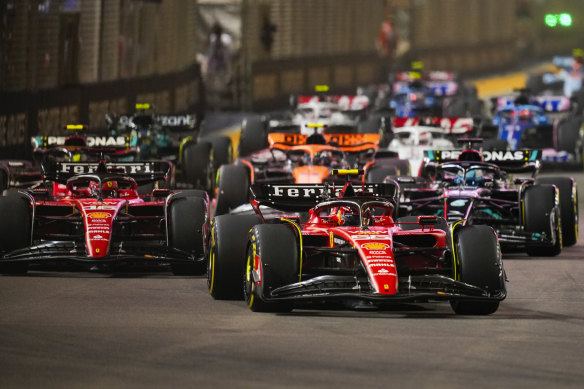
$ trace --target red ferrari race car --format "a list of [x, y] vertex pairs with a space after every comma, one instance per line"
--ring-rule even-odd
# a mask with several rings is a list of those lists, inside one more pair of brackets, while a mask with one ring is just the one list
[[107, 163], [103, 161], [96, 163], [45, 162], [42, 166], [45, 185], [33, 189], [9, 190], [5, 196], [0, 197], [0, 213], [3, 217], [0, 226], [0, 274], [26, 273], [29, 263], [70, 262], [104, 270], [114, 270], [117, 265], [138, 263], [147, 264], [169, 264], [175, 274], [201, 274], [206, 270], [205, 256], [208, 231], [209, 200], [205, 191], [197, 190], [173, 191], [166, 189], [154, 189], [149, 195], [140, 196], [137, 191], [138, 185], [167, 180], [171, 167], [169, 162]]
[[[216, 299], [244, 299], [251, 310], [284, 312], [292, 310], [297, 302], [317, 302], [335, 300], [345, 302], [363, 301], [368, 305], [399, 302], [449, 301], [457, 314], [490, 314], [498, 310], [499, 302], [506, 297], [505, 276], [497, 236], [491, 227], [482, 225], [449, 227], [444, 219], [433, 216], [407, 217], [394, 221], [392, 217], [397, 199], [397, 187], [390, 183], [353, 185], [348, 181], [342, 187], [323, 184], [255, 185], [251, 187], [253, 214], [222, 215], [215, 218], [212, 224], [208, 278], [209, 293]], [[338, 174], [363, 174], [358, 170], [334, 172]]]

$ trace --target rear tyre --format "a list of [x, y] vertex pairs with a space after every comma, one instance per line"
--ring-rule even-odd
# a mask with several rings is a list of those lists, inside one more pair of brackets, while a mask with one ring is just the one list
[[[490, 297], [505, 292], [505, 279], [498, 240], [491, 227], [484, 225], [464, 226], [455, 233], [455, 244], [454, 251], [458, 261], [454, 275], [456, 279], [462, 282], [476, 286], [489, 292]], [[465, 315], [488, 315], [497, 311], [500, 301], [462, 300], [451, 300], [450, 304], [455, 313]]]
[[382, 183], [386, 177], [390, 176], [394, 176], [398, 175], [398, 169], [394, 166], [389, 167], [381, 166], [373, 166], [367, 170], [366, 177], [366, 183]]
[[531, 94], [538, 94], [543, 88], [543, 83], [542, 76], [537, 74], [528, 74], [527, 77], [526, 82], [526, 86], [525, 86]]
[[584, 168], [584, 147], [583, 140], [581, 135], [582, 119], [578, 117], [571, 117], [560, 122], [558, 126], [557, 141], [557, 149], [560, 151], [565, 151], [574, 155], [576, 161], [580, 169]]
[[223, 300], [243, 300], [243, 277], [245, 266], [246, 247], [248, 240], [248, 233], [253, 226], [260, 223], [260, 219], [255, 215], [223, 215], [215, 218], [212, 226], [211, 237], [210, 257], [208, 263], [207, 282], [210, 294], [214, 299]]
[[212, 145], [210, 142], [202, 141], [198, 143], [190, 143], [186, 145], [183, 151], [183, 170], [186, 181], [196, 188], [203, 189], [212, 192], [213, 188], [214, 170], [214, 164], [212, 159], [213, 153]]
[[213, 151], [213, 158], [215, 165], [215, 170], [219, 169], [220, 166], [225, 165], [232, 163], [233, 159], [233, 150], [232, 143], [230, 138], [226, 136], [216, 136], [208, 139], [212, 143]]
[[[168, 214], [169, 218], [168, 226], [169, 246], [173, 248], [181, 250], [193, 255], [197, 258], [205, 258], [204, 245], [206, 232], [207, 212], [207, 203], [202, 197], [188, 196], [173, 199], [169, 206]], [[191, 263], [175, 263], [171, 264], [172, 272], [176, 275], [201, 275], [205, 273], [207, 266], [204, 260]]]
[[386, 169], [390, 169], [395, 168], [397, 171], [398, 175], [403, 176], [411, 176], [411, 167], [409, 161], [404, 159], [394, 158], [396, 159], [384, 159], [376, 161], [375, 165]]
[[443, 116], [448, 117], [466, 117], [470, 116], [470, 112], [468, 106], [466, 98], [462, 97], [454, 97], [448, 104], [445, 108]]
[[[16, 193], [11, 193], [7, 195], [0, 197], [0, 215], [2, 215], [2, 221], [0, 224], [0, 253], [8, 253], [12, 251], [30, 246], [31, 232], [31, 222], [32, 214], [30, 205], [26, 200]], [[28, 269], [28, 263], [24, 262], [5, 263], [0, 262], [0, 274], [25, 274]]]
[[561, 252], [562, 246], [560, 216], [560, 212], [556, 203], [556, 188], [551, 185], [534, 185], [527, 188], [524, 195], [524, 209], [525, 231], [529, 232], [545, 234], [547, 236], [554, 237], [552, 245], [543, 246], [539, 245], [528, 245], [526, 249], [528, 255], [533, 256], [556, 256]]
[[[299, 252], [295, 234], [290, 228], [284, 225], [276, 225], [262, 224], [254, 227], [251, 231], [247, 251], [247, 258], [244, 281], [244, 294], [247, 305], [253, 312], [290, 312], [293, 308], [293, 303], [289, 301], [266, 302], [262, 298], [270, 296], [273, 289], [298, 282], [299, 264]], [[260, 277], [259, 281], [254, 279], [254, 274]]]
[[483, 141], [482, 146], [483, 150], [489, 151], [498, 150], [506, 150], [510, 147], [507, 141], [503, 139], [488, 139]]
[[575, 92], [575, 95], [574, 100], [576, 101], [576, 105], [575, 114], [578, 115], [583, 115], [584, 113], [584, 88], [581, 88], [579, 91]]
[[265, 129], [264, 123], [259, 116], [252, 116], [243, 120], [242, 125], [241, 135], [239, 143], [239, 156], [245, 156], [268, 147], [267, 135]]
[[226, 214], [232, 209], [248, 202], [248, 195], [250, 183], [247, 167], [240, 165], [224, 165], [219, 169], [217, 180], [217, 185], [218, 189], [217, 194], [216, 215]]
[[545, 184], [554, 185], [559, 189], [560, 214], [562, 237], [562, 246], [572, 246], [577, 242], [578, 236], [578, 220], [579, 216], [577, 192], [577, 186], [573, 178], [565, 177], [545, 177], [536, 179], [535, 184]]

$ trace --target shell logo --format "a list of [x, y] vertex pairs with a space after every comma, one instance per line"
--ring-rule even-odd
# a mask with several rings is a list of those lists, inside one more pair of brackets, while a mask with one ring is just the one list
[[105, 218], [110, 217], [110, 214], [103, 212], [92, 212], [94, 213], [89, 213], [87, 216], [91, 218]]
[[384, 243], [374, 242], [376, 243], [366, 243], [360, 246], [363, 248], [374, 250], [386, 249], [390, 247], [388, 244]]

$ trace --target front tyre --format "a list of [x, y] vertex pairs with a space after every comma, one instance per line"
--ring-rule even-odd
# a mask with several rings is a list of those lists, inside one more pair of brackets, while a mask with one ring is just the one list
[[260, 222], [259, 216], [253, 215], [223, 215], [215, 218], [212, 225], [211, 232], [210, 255], [208, 264], [207, 281], [210, 294], [214, 299], [221, 300], [243, 300], [243, 290], [242, 285], [246, 259], [246, 250], [248, 239], [248, 234], [251, 228]]
[[214, 188], [214, 173], [213, 150], [211, 142], [202, 141], [198, 143], [188, 143], [183, 150], [183, 171], [186, 181], [195, 188], [202, 189], [212, 192]]
[[251, 310], [257, 312], [290, 312], [293, 308], [293, 302], [287, 301], [266, 302], [263, 298], [269, 298], [273, 290], [279, 287], [298, 282], [299, 278], [299, 249], [294, 232], [288, 227], [284, 225], [276, 225], [262, 224], [254, 227], [251, 231], [248, 245], [246, 266], [244, 280], [244, 294], [246, 303]]
[[[193, 255], [196, 259], [204, 258], [205, 225], [207, 222], [207, 203], [205, 199], [201, 197], [189, 196], [184, 196], [171, 201], [168, 211], [168, 227], [169, 247], [181, 250]], [[171, 264], [172, 272], [176, 275], [201, 275], [205, 273], [207, 267], [205, 261], [197, 261], [190, 263], [175, 263]]]
[[239, 142], [239, 156], [246, 156], [252, 153], [266, 148], [269, 146], [267, 138], [267, 134], [264, 123], [260, 116], [250, 116], [243, 120], [242, 125], [241, 134]]
[[562, 233], [560, 219], [560, 212], [556, 199], [556, 188], [551, 185], [534, 185], [527, 188], [524, 195], [524, 227], [526, 232], [541, 234], [551, 238], [551, 244], [532, 244], [527, 246], [526, 250], [528, 255], [533, 256], [556, 256], [561, 252], [562, 246]]
[[[490, 226], [483, 225], [466, 226], [455, 232], [455, 242], [454, 249], [456, 260], [454, 275], [455, 279], [480, 288], [488, 292], [491, 297], [505, 292], [505, 281], [500, 249], [496, 235]], [[488, 315], [497, 311], [500, 301], [472, 300], [451, 300], [450, 304], [455, 313], [465, 315]]]
[[[29, 203], [17, 193], [9, 193], [8, 195], [0, 197], [0, 215], [2, 215], [2, 221], [0, 224], [0, 253], [8, 253], [12, 251], [30, 246], [31, 240], [31, 225], [32, 211]], [[28, 263], [22, 262], [4, 263], [0, 262], [0, 274], [25, 274], [28, 269]]]
[[226, 165], [232, 163], [233, 159], [233, 150], [232, 143], [230, 138], [226, 136], [215, 136], [208, 139], [212, 143], [213, 151], [213, 158], [215, 165], [216, 171], [221, 165]]
[[562, 237], [562, 246], [572, 246], [577, 242], [578, 236], [578, 220], [579, 216], [577, 192], [577, 185], [573, 178], [567, 177], [545, 177], [536, 179], [535, 184], [542, 184], [555, 185], [559, 191], [560, 214]]
[[235, 165], [225, 165], [220, 168], [217, 179], [217, 196], [216, 215], [220, 215], [228, 213], [230, 210], [248, 202], [248, 197], [250, 182], [248, 171], [246, 167], [242, 165]]

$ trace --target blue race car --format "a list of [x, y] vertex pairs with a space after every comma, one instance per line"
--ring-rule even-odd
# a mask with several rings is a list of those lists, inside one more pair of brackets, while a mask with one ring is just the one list
[[418, 81], [414, 81], [399, 88], [392, 97], [389, 103], [389, 108], [394, 112], [396, 117], [408, 117], [431, 116], [442, 116], [442, 106], [440, 101], [435, 97], [433, 89]]
[[551, 162], [555, 163], [573, 164], [581, 168], [583, 164], [584, 140], [584, 117], [573, 114], [571, 101], [568, 97], [547, 95], [539, 96], [529, 96], [526, 90], [522, 90], [519, 96], [505, 96], [493, 99], [494, 115], [490, 126], [483, 126], [483, 138], [490, 132], [497, 140], [506, 142], [511, 151], [523, 148], [542, 149], [543, 153], [542, 162], [547, 163]]

